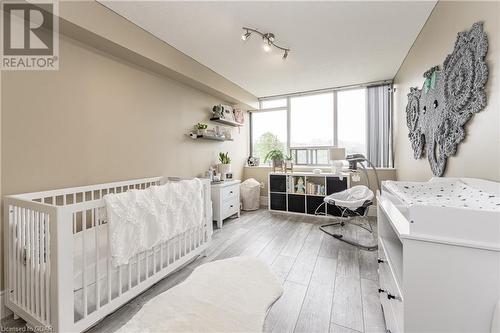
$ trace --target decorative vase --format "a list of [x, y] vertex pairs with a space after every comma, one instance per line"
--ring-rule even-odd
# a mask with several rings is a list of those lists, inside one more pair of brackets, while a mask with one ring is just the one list
[[221, 175], [223, 181], [224, 180], [226, 179], [226, 174], [231, 172], [231, 164], [224, 164], [220, 163], [218, 166], [218, 171]]

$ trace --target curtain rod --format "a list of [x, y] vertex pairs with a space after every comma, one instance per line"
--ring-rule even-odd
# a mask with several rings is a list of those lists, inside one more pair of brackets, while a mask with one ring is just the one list
[[356, 84], [344, 86], [339, 86], [327, 88], [312, 90], [300, 92], [291, 93], [279, 95], [272, 95], [258, 98], [259, 101], [264, 100], [281, 98], [288, 97], [306, 95], [315, 94], [325, 92], [329, 92], [334, 91], [351, 89], [364, 87], [368, 87], [388, 84], [392, 84], [394, 80], [382, 80], [378, 81], [374, 81], [360, 84]]

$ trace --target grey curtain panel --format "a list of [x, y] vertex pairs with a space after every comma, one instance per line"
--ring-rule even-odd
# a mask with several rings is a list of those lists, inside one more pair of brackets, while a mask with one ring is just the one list
[[366, 100], [367, 106], [367, 158], [377, 167], [393, 167], [392, 136], [392, 85], [382, 85], [382, 86], [367, 87], [367, 96]]

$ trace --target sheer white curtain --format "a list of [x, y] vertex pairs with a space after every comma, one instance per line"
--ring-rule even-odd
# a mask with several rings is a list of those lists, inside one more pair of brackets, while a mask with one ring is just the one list
[[367, 158], [377, 167], [393, 167], [392, 138], [392, 87], [389, 85], [367, 87], [367, 97], [366, 101], [367, 109]]

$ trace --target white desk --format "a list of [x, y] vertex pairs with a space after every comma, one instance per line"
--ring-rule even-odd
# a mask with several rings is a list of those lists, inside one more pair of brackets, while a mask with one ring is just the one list
[[227, 218], [236, 214], [240, 217], [240, 180], [229, 180], [231, 181], [226, 181], [216, 184], [211, 184], [211, 190], [213, 214], [213, 218], [217, 223], [218, 228], [222, 228], [223, 220]]

